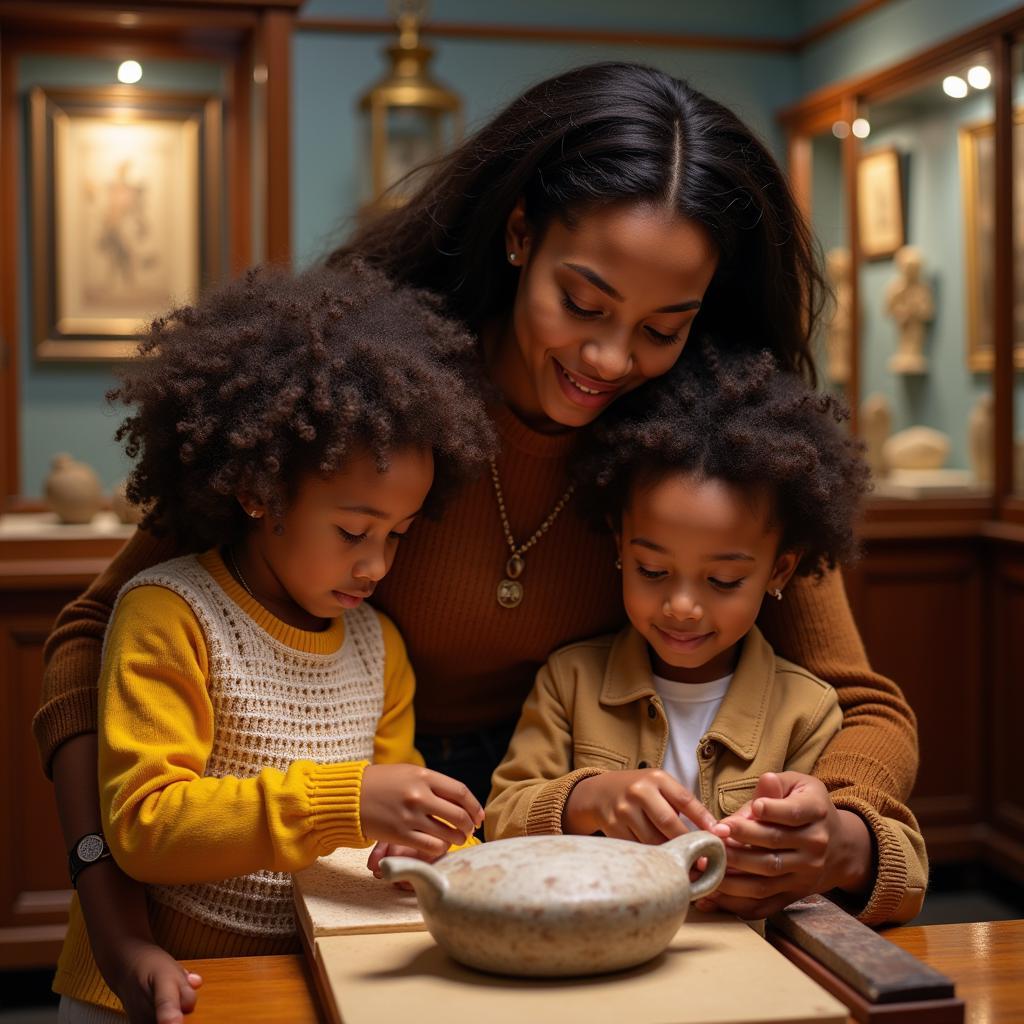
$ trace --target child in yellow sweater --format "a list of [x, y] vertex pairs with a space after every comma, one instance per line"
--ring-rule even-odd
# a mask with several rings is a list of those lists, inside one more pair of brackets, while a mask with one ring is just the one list
[[[426, 768], [413, 745], [413, 675], [400, 637], [392, 622], [363, 603], [390, 567], [401, 538], [446, 487], [481, 469], [492, 450], [493, 432], [473, 382], [474, 342], [422, 293], [393, 286], [377, 272], [355, 266], [295, 276], [260, 270], [155, 323], [113, 397], [135, 409], [117, 433], [136, 462], [128, 495], [147, 510], [145, 525], [201, 552], [162, 563], [134, 577], [121, 592], [106, 637], [100, 685], [99, 777], [105, 836], [82, 837], [77, 873], [111, 853], [125, 872], [146, 883], [153, 938], [177, 958], [277, 953], [296, 949], [290, 874], [337, 848], [377, 845], [375, 860], [389, 849], [430, 859], [470, 840], [484, 813], [465, 785]], [[53, 987], [62, 994], [62, 1021], [125, 1019], [95, 966], [77, 901]]]
[[725, 835], [730, 869], [710, 904], [755, 919], [811, 893], [831, 891], [869, 924], [906, 921], [920, 909], [928, 876], [922, 834], [908, 809], [894, 803], [883, 813], [854, 791], [833, 800], [810, 771], [843, 720], [835, 690], [808, 671], [777, 656], [755, 624], [764, 600], [780, 601], [793, 574], [816, 575], [855, 552], [854, 523], [869, 476], [857, 444], [840, 429], [841, 405], [775, 368], [770, 355], [719, 357], [710, 345], [693, 345], [670, 376], [636, 393], [613, 424], [598, 424], [591, 450], [579, 462], [581, 501], [616, 532], [629, 626], [618, 634], [581, 641], [555, 652], [539, 672], [504, 760], [495, 771], [487, 812], [487, 838], [557, 832], [602, 834], [647, 843], [661, 843], [696, 823]]

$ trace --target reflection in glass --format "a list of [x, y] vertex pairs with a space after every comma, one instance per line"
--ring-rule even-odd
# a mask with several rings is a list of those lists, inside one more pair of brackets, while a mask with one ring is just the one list
[[[860, 334], [860, 428], [876, 468], [878, 497], [918, 499], [990, 493], [994, 452], [991, 368], [975, 361], [969, 341], [972, 335], [991, 338], [993, 322], [991, 295], [991, 242], [984, 241], [994, 222], [994, 190], [983, 183], [990, 167], [976, 153], [973, 167], [964, 155], [966, 134], [994, 121], [993, 90], [969, 85], [971, 68], [992, 68], [990, 55], [983, 53], [939, 72], [913, 89], [871, 105], [863, 113], [870, 125], [870, 137], [861, 142], [858, 175], [859, 224], [877, 232], [861, 240], [864, 258], [859, 266]], [[944, 81], [955, 75], [964, 88], [944, 89]], [[972, 77], [980, 83], [984, 77], [976, 70]]]

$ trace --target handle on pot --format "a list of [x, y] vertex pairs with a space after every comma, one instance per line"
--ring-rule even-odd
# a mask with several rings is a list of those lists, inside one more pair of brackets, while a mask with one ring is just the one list
[[716, 889], [724, 877], [726, 866], [726, 853], [724, 844], [720, 838], [706, 831], [694, 831], [675, 838], [662, 845], [662, 849], [671, 854], [688, 875], [694, 864], [701, 857], [707, 857], [707, 866], [701, 877], [692, 883], [690, 891], [690, 901], [696, 900], [708, 895]]
[[426, 862], [414, 858], [395, 856], [383, 858], [380, 865], [384, 879], [393, 882], [408, 881], [413, 887], [422, 906], [429, 908], [436, 906], [444, 897], [448, 890], [449, 884], [447, 878]]

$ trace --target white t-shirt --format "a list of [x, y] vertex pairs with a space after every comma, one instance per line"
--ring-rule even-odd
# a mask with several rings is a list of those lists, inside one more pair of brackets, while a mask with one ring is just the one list
[[710, 728], [734, 676], [730, 674], [720, 679], [704, 683], [683, 683], [652, 675], [653, 682], [665, 710], [669, 727], [668, 741], [662, 767], [700, 799], [697, 749], [704, 734]]

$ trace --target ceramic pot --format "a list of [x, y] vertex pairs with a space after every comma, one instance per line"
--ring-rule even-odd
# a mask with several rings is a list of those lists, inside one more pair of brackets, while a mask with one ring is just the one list
[[122, 523], [127, 524], [137, 524], [142, 520], [144, 513], [140, 507], [131, 503], [126, 495], [126, 481], [121, 481], [115, 488], [111, 496], [111, 507]]
[[62, 522], [72, 524], [89, 523], [102, 506], [103, 496], [101, 484], [94, 470], [86, 464], [76, 460], [66, 453], [54, 455], [51, 461], [51, 470], [44, 483], [45, 497]]
[[[539, 977], [594, 975], [635, 966], [661, 954], [685, 919], [691, 902], [710, 893], [718, 886], [725, 872], [725, 847], [712, 833], [697, 830], [655, 847], [597, 836], [531, 836], [491, 842], [446, 856], [432, 865], [412, 858], [392, 857], [381, 861], [385, 879], [408, 881], [414, 887], [427, 928], [440, 947], [461, 964], [495, 973]], [[707, 870], [691, 884], [688, 873], [699, 857], [708, 857]]]

